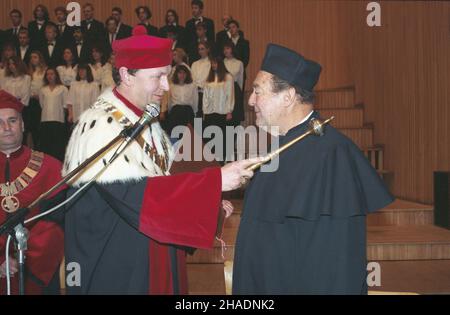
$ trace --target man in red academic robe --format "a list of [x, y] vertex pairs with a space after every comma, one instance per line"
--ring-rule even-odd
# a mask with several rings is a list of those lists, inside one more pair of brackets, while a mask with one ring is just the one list
[[[260, 160], [258, 159], [235, 162], [222, 167], [209, 168], [197, 173], [188, 173], [169, 176], [174, 153], [169, 140], [157, 121], [153, 121], [143, 131], [115, 161], [96, 180], [79, 198], [68, 206], [65, 218], [67, 279], [66, 286], [68, 294], [184, 294], [188, 293], [185, 259], [186, 251], [190, 248], [212, 248], [217, 225], [222, 192], [238, 188], [246, 177], [250, 178], [254, 173], [245, 169], [250, 165]], [[73, 131], [66, 153], [63, 174], [67, 174], [108, 143], [125, 128], [138, 121], [148, 103], [160, 103], [163, 93], [169, 89], [167, 76], [170, 72], [172, 41], [147, 35], [144, 27], [138, 25], [133, 31], [133, 36], [123, 40], [115, 41], [113, 45], [116, 61], [113, 75], [117, 87], [112, 90], [106, 90], [89, 109], [83, 113]], [[105, 156], [98, 159], [72, 182], [68, 195], [72, 195], [99, 172], [111, 157], [114, 150], [110, 150]]]
[[[61, 163], [50, 156], [31, 150], [27, 146], [22, 146], [23, 130], [24, 126], [21, 114], [23, 106], [16, 98], [4, 91], [0, 91], [0, 191], [1, 195], [0, 224], [4, 223], [6, 219], [18, 209], [26, 207], [60, 180]], [[59, 294], [58, 270], [63, 257], [64, 234], [62, 229], [57, 223], [46, 220], [39, 220], [25, 226], [29, 231], [28, 247], [25, 264], [26, 270], [25, 294], [41, 294], [46, 293]], [[0, 294], [6, 294], [6, 273], [5, 250], [7, 235], [1, 235], [0, 240]], [[18, 263], [15, 254], [13, 243], [11, 241], [9, 258], [11, 279], [11, 294], [18, 294]], [[40, 209], [35, 208], [28, 214], [27, 218], [36, 215]]]

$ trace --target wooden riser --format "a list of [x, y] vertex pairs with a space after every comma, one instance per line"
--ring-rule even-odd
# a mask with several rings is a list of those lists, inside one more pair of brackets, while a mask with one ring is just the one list
[[[381, 286], [369, 287], [369, 294], [376, 294], [381, 291], [385, 294], [403, 294], [406, 292], [412, 292], [420, 294], [450, 294], [450, 260], [425, 260], [421, 261], [379, 261], [381, 274]], [[226, 288], [224, 276], [224, 264], [187, 264], [188, 278], [189, 294], [194, 295], [217, 294], [221, 295], [226, 294]]]
[[331, 124], [335, 128], [364, 128], [364, 117], [363, 119], [364, 112], [362, 108], [354, 108], [352, 109], [337, 109], [319, 110], [321, 117], [325, 119], [329, 118], [333, 115], [335, 117]]
[[[422, 226], [369, 226], [367, 237], [367, 254], [369, 260], [419, 260], [450, 259], [450, 231], [430, 225], [424, 225]], [[192, 256], [188, 256], [187, 262], [192, 263], [222, 263], [226, 260], [234, 260], [234, 246], [237, 234], [237, 228], [225, 228], [223, 238], [227, 245], [222, 258], [222, 249], [220, 243], [216, 241], [213, 249], [209, 250], [197, 250]]]
[[375, 227], [377, 226], [368, 227], [368, 249], [367, 254], [369, 260], [423, 260], [446, 259], [450, 259], [450, 231], [431, 225], [416, 226], [389, 226]]
[[386, 211], [379, 211], [375, 213], [368, 215], [367, 220], [368, 226], [397, 226], [420, 225], [429, 225], [433, 224], [433, 210], [419, 210], [411, 211], [391, 210]]
[[345, 129], [340, 129], [340, 131], [352, 140], [359, 148], [364, 149], [362, 148], [373, 146], [373, 130], [369, 128], [351, 129], [343, 128]]
[[338, 89], [336, 90], [330, 90], [326, 91], [324, 90], [320, 91], [316, 91], [316, 101], [315, 106], [317, 109], [338, 108], [350, 108], [354, 107], [355, 103], [354, 89]]

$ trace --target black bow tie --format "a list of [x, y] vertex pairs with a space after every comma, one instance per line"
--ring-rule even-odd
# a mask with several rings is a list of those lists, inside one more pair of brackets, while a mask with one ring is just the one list
[[77, 47], [78, 45], [82, 45], [82, 42], [76, 42]]
[[48, 45], [49, 46], [54, 46], [54, 43], [53, 42], [49, 42]]

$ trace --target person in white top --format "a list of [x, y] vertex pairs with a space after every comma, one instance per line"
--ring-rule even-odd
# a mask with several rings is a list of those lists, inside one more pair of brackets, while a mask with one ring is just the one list
[[103, 66], [103, 69], [101, 79], [101, 93], [102, 93], [107, 89], [111, 89], [115, 87], [115, 83], [113, 79], [113, 68], [115, 65], [115, 55], [111, 54], [109, 59], [107, 63]]
[[77, 65], [75, 59], [75, 54], [73, 50], [69, 48], [65, 48], [63, 52], [63, 56], [64, 64], [59, 66], [56, 68], [59, 76], [63, 85], [70, 89], [71, 82], [75, 81], [77, 73]]
[[224, 62], [226, 68], [228, 72], [232, 75], [234, 79], [235, 103], [234, 109], [232, 113], [232, 119], [229, 123], [230, 125], [235, 126], [239, 125], [243, 121], [245, 120], [244, 105], [244, 94], [243, 90], [244, 76], [244, 65], [242, 61], [236, 59], [235, 54], [235, 45], [230, 41], [225, 41], [223, 45], [223, 53], [225, 57]]
[[90, 66], [83, 64], [79, 64], [78, 67], [76, 81], [72, 82], [69, 92], [68, 97], [67, 103], [68, 115], [68, 122], [73, 123], [77, 122], [82, 112], [89, 108], [96, 100], [99, 95], [100, 90], [98, 84], [94, 81], [91, 70]]
[[24, 135], [27, 144], [32, 148], [38, 144], [39, 140], [39, 128], [41, 117], [41, 107], [39, 101], [39, 93], [44, 84], [44, 77], [47, 66], [44, 57], [40, 51], [34, 50], [30, 55], [29, 74], [31, 78], [30, 98], [29, 107], [24, 108], [23, 115], [26, 128]]
[[40, 128], [40, 135], [39, 150], [52, 156], [62, 161], [64, 158], [65, 148], [67, 144], [67, 135], [64, 120], [64, 110], [67, 106], [68, 90], [62, 83], [57, 70], [53, 68], [50, 68], [45, 71], [44, 85], [39, 94], [39, 99], [42, 109]]
[[31, 90], [31, 79], [29, 75], [26, 66], [19, 57], [13, 56], [6, 61], [7, 66], [5, 70], [5, 76], [2, 84], [2, 88], [9, 93], [17, 98], [24, 106], [28, 106], [30, 98]]
[[2, 85], [2, 83], [5, 76], [6, 69], [8, 66], [8, 59], [14, 56], [16, 56], [16, 51], [15, 47], [13, 43], [6, 43], [3, 45], [3, 49], [0, 62], [0, 88]]
[[173, 128], [180, 125], [186, 126], [189, 124], [193, 125], [195, 114], [198, 109], [198, 93], [197, 88], [193, 82], [191, 73], [187, 67], [183, 65], [179, 65], [175, 67], [175, 72], [169, 83], [170, 85], [168, 101], [168, 118], [166, 124], [166, 130], [170, 136]]
[[182, 65], [188, 68], [189, 72], [191, 72], [191, 69], [188, 64], [188, 58], [186, 53], [183, 48], [177, 48], [173, 50], [173, 58], [172, 67], [171, 71], [169, 75], [169, 80], [171, 80], [172, 79], [175, 72], [175, 70], [176, 66], [181, 65]]
[[[234, 97], [234, 78], [227, 72], [222, 57], [211, 58], [211, 69], [204, 88], [203, 99], [203, 108], [204, 120], [203, 125], [205, 129], [210, 126], [217, 126], [221, 128], [224, 137], [223, 140], [224, 147], [223, 148], [222, 154], [216, 151], [216, 156], [219, 161], [224, 161], [226, 145], [226, 128], [227, 122], [231, 121], [235, 102]], [[208, 140], [210, 139], [207, 135], [204, 140]]]
[[198, 45], [199, 54], [201, 58], [192, 64], [192, 75], [194, 83], [198, 88], [199, 94], [199, 104], [198, 106], [199, 110], [197, 114], [200, 118], [203, 114], [203, 107], [202, 103], [203, 99], [203, 89], [205, 85], [206, 81], [211, 69], [210, 54], [210, 46], [205, 42], [200, 42]]
[[92, 61], [89, 65], [91, 68], [92, 73], [94, 80], [98, 85], [100, 88], [101, 84], [101, 81], [104, 69], [104, 66], [106, 62], [105, 53], [104, 55], [103, 49], [98, 46], [94, 47], [93, 46], [91, 53]]

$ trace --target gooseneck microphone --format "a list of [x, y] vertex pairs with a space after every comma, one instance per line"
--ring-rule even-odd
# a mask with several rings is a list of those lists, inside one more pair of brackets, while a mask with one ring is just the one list
[[141, 117], [131, 128], [127, 128], [123, 130], [123, 134], [125, 137], [126, 141], [130, 142], [131, 140], [135, 139], [148, 124], [155, 118], [160, 114], [160, 107], [158, 104], [152, 103], [147, 105]]
[[132, 127], [124, 129], [122, 132], [122, 136], [124, 137], [124, 140], [117, 149], [109, 161], [108, 164], [112, 163], [128, 146], [142, 131], [146, 126], [150, 124], [153, 119], [157, 117], [160, 113], [160, 106], [155, 103], [149, 103], [146, 107], [141, 117]]

